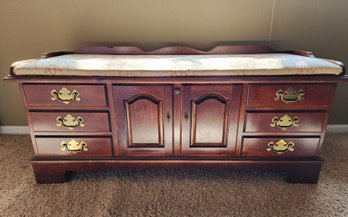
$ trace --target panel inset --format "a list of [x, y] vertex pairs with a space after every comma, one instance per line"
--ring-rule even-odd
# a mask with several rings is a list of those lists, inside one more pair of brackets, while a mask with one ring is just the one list
[[229, 105], [229, 101], [223, 97], [216, 94], [211, 93], [203, 96], [196, 100], [192, 101], [192, 120], [191, 147], [199, 147], [201, 146], [206, 147], [222, 147], [226, 146], [227, 136], [227, 129]]
[[114, 147], [115, 156], [169, 156], [173, 154], [173, 109], [172, 105], [173, 99], [173, 90], [171, 85], [113, 85], [114, 113], [116, 120], [116, 140]]
[[155, 98], [149, 95], [136, 95], [130, 99], [125, 102], [126, 104], [127, 127], [128, 129], [128, 147], [160, 147], [164, 146], [163, 141], [163, 130], [162, 117], [163, 119], [162, 110], [162, 101]]

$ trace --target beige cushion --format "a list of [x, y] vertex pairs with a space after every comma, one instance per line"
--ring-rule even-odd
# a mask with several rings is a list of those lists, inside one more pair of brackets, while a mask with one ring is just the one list
[[155, 76], [227, 76], [260, 75], [264, 76], [277, 75], [301, 75], [330, 74], [337, 75], [342, 72], [342, 68], [334, 63], [324, 59], [305, 57], [296, 55], [275, 53], [276, 54], [254, 54], [232, 55], [103, 55], [75, 54], [63, 55], [45, 59], [28, 60], [13, 63], [15, 75], [36, 75], [65, 76], [124, 76], [131, 77], [138, 76], [142, 77]]

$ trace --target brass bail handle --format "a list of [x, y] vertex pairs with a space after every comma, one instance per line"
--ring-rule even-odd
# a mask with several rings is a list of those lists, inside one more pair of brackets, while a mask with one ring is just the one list
[[67, 129], [72, 130], [76, 128], [77, 127], [83, 127], [85, 126], [83, 118], [79, 116], [75, 117], [69, 114], [64, 117], [64, 118], [60, 116], [59, 115], [56, 119], [56, 125], [59, 127], [63, 126], [64, 127], [69, 128]]
[[68, 142], [62, 141], [61, 144], [61, 150], [64, 151], [68, 151], [74, 154], [76, 154], [82, 151], [88, 151], [87, 145], [88, 144], [83, 141], [79, 142], [75, 141], [77, 140], [72, 139], [72, 140], [67, 143]]
[[280, 89], [275, 93], [276, 97], [273, 99], [276, 101], [280, 100], [286, 103], [286, 104], [304, 100], [305, 93], [303, 89], [296, 90], [293, 88], [291, 87], [284, 91], [281, 89]]
[[51, 92], [51, 100], [54, 101], [58, 100], [59, 101], [65, 104], [69, 104], [71, 102], [76, 101], [80, 101], [80, 93], [76, 90], [75, 89], [71, 91], [69, 90], [65, 87], [62, 88], [62, 89], [58, 91], [55, 89], [54, 88]]
[[266, 150], [269, 151], [273, 151], [277, 153], [278, 154], [282, 154], [289, 151], [291, 152], [295, 150], [294, 146], [296, 145], [292, 142], [287, 142], [283, 139], [282, 139], [275, 143], [272, 141], [267, 144], [267, 146]]
[[288, 115], [286, 114], [279, 118], [278, 117], [278, 116], [273, 117], [272, 119], [272, 123], [269, 125], [272, 127], [277, 127], [283, 130], [286, 130], [292, 127], [299, 127], [299, 124], [300, 120], [297, 116], [291, 117]]

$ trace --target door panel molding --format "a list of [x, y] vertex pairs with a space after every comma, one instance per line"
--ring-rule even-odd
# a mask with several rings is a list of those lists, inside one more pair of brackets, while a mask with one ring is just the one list
[[117, 146], [120, 156], [168, 156], [173, 154], [173, 96], [172, 85], [138, 85], [113, 85], [113, 95], [116, 118]]
[[[228, 120], [229, 116], [230, 104], [230, 100], [216, 93], [208, 93], [203, 95], [198, 98], [191, 101], [191, 140], [190, 147], [226, 147], [227, 145]], [[198, 107], [204, 107], [208, 100], [212, 101], [212, 100], [216, 101], [224, 107], [220, 110], [223, 110], [222, 118], [214, 117], [215, 121], [218, 120], [222, 121], [222, 125], [221, 129], [215, 124], [213, 128], [210, 126], [209, 131], [202, 129], [204, 124], [205, 123], [200, 123], [202, 122], [197, 123], [199, 119], [198, 117], [198, 113], [201, 109]], [[221, 136], [221, 140], [217, 141], [216, 142], [217, 138], [215, 138], [215, 142], [206, 137], [219, 137], [216, 135], [220, 129], [222, 131]], [[197, 139], [197, 131], [207, 135], [202, 139], [206, 141], [202, 143], [202, 140]], [[211, 109], [216, 109], [220, 105], [216, 105]], [[210, 120], [212, 123], [214, 120]], [[214, 103], [210, 103], [211, 105]], [[208, 135], [213, 134], [215, 135]]]
[[208, 156], [235, 155], [236, 141], [240, 104], [242, 85], [238, 84], [232, 85], [191, 85], [184, 85], [183, 98], [183, 104], [181, 116], [183, 117], [181, 131], [182, 138], [181, 151], [181, 155], [200, 156]]
[[[163, 122], [163, 101], [158, 99], [152, 95], [146, 94], [138, 94], [125, 101], [124, 102], [126, 114], [127, 127], [128, 147], [164, 147]], [[136, 127], [137, 123], [136, 121], [132, 121], [132, 111], [132, 107], [141, 100], [146, 100], [149, 102], [154, 104], [157, 108], [157, 117], [147, 117], [146, 119], [148, 125], [150, 121], [157, 122], [157, 141], [151, 142], [134, 142], [133, 134], [136, 137], [137, 133], [133, 133], [135, 126], [137, 130], [137, 128], [142, 128], [142, 126]], [[152, 131], [148, 133], [148, 137], [143, 138], [148, 140], [151, 133], [155, 133]], [[146, 108], [145, 103], [143, 103], [143, 107]], [[155, 118], [158, 120], [151, 120], [151, 118]], [[153, 127], [155, 126], [150, 126]]]

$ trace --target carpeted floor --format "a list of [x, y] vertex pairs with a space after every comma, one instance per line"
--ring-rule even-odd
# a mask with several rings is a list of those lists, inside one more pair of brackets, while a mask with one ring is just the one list
[[32, 217], [43, 216], [128, 216], [132, 217], [139, 216], [234, 216], [238, 217], [249, 216], [273, 216], [277, 217], [286, 216], [296, 217], [339, 216], [348, 217], [348, 134], [330, 134], [326, 137], [322, 156], [325, 162], [318, 185], [298, 184], [288, 184], [284, 182], [281, 176], [273, 174], [263, 174], [251, 172], [235, 172], [227, 170], [153, 170], [119, 170], [105, 172], [93, 175], [77, 175], [70, 182], [62, 184], [39, 185], [35, 184], [30, 163], [32, 152], [29, 136], [0, 135], [0, 216], [28, 216]]

